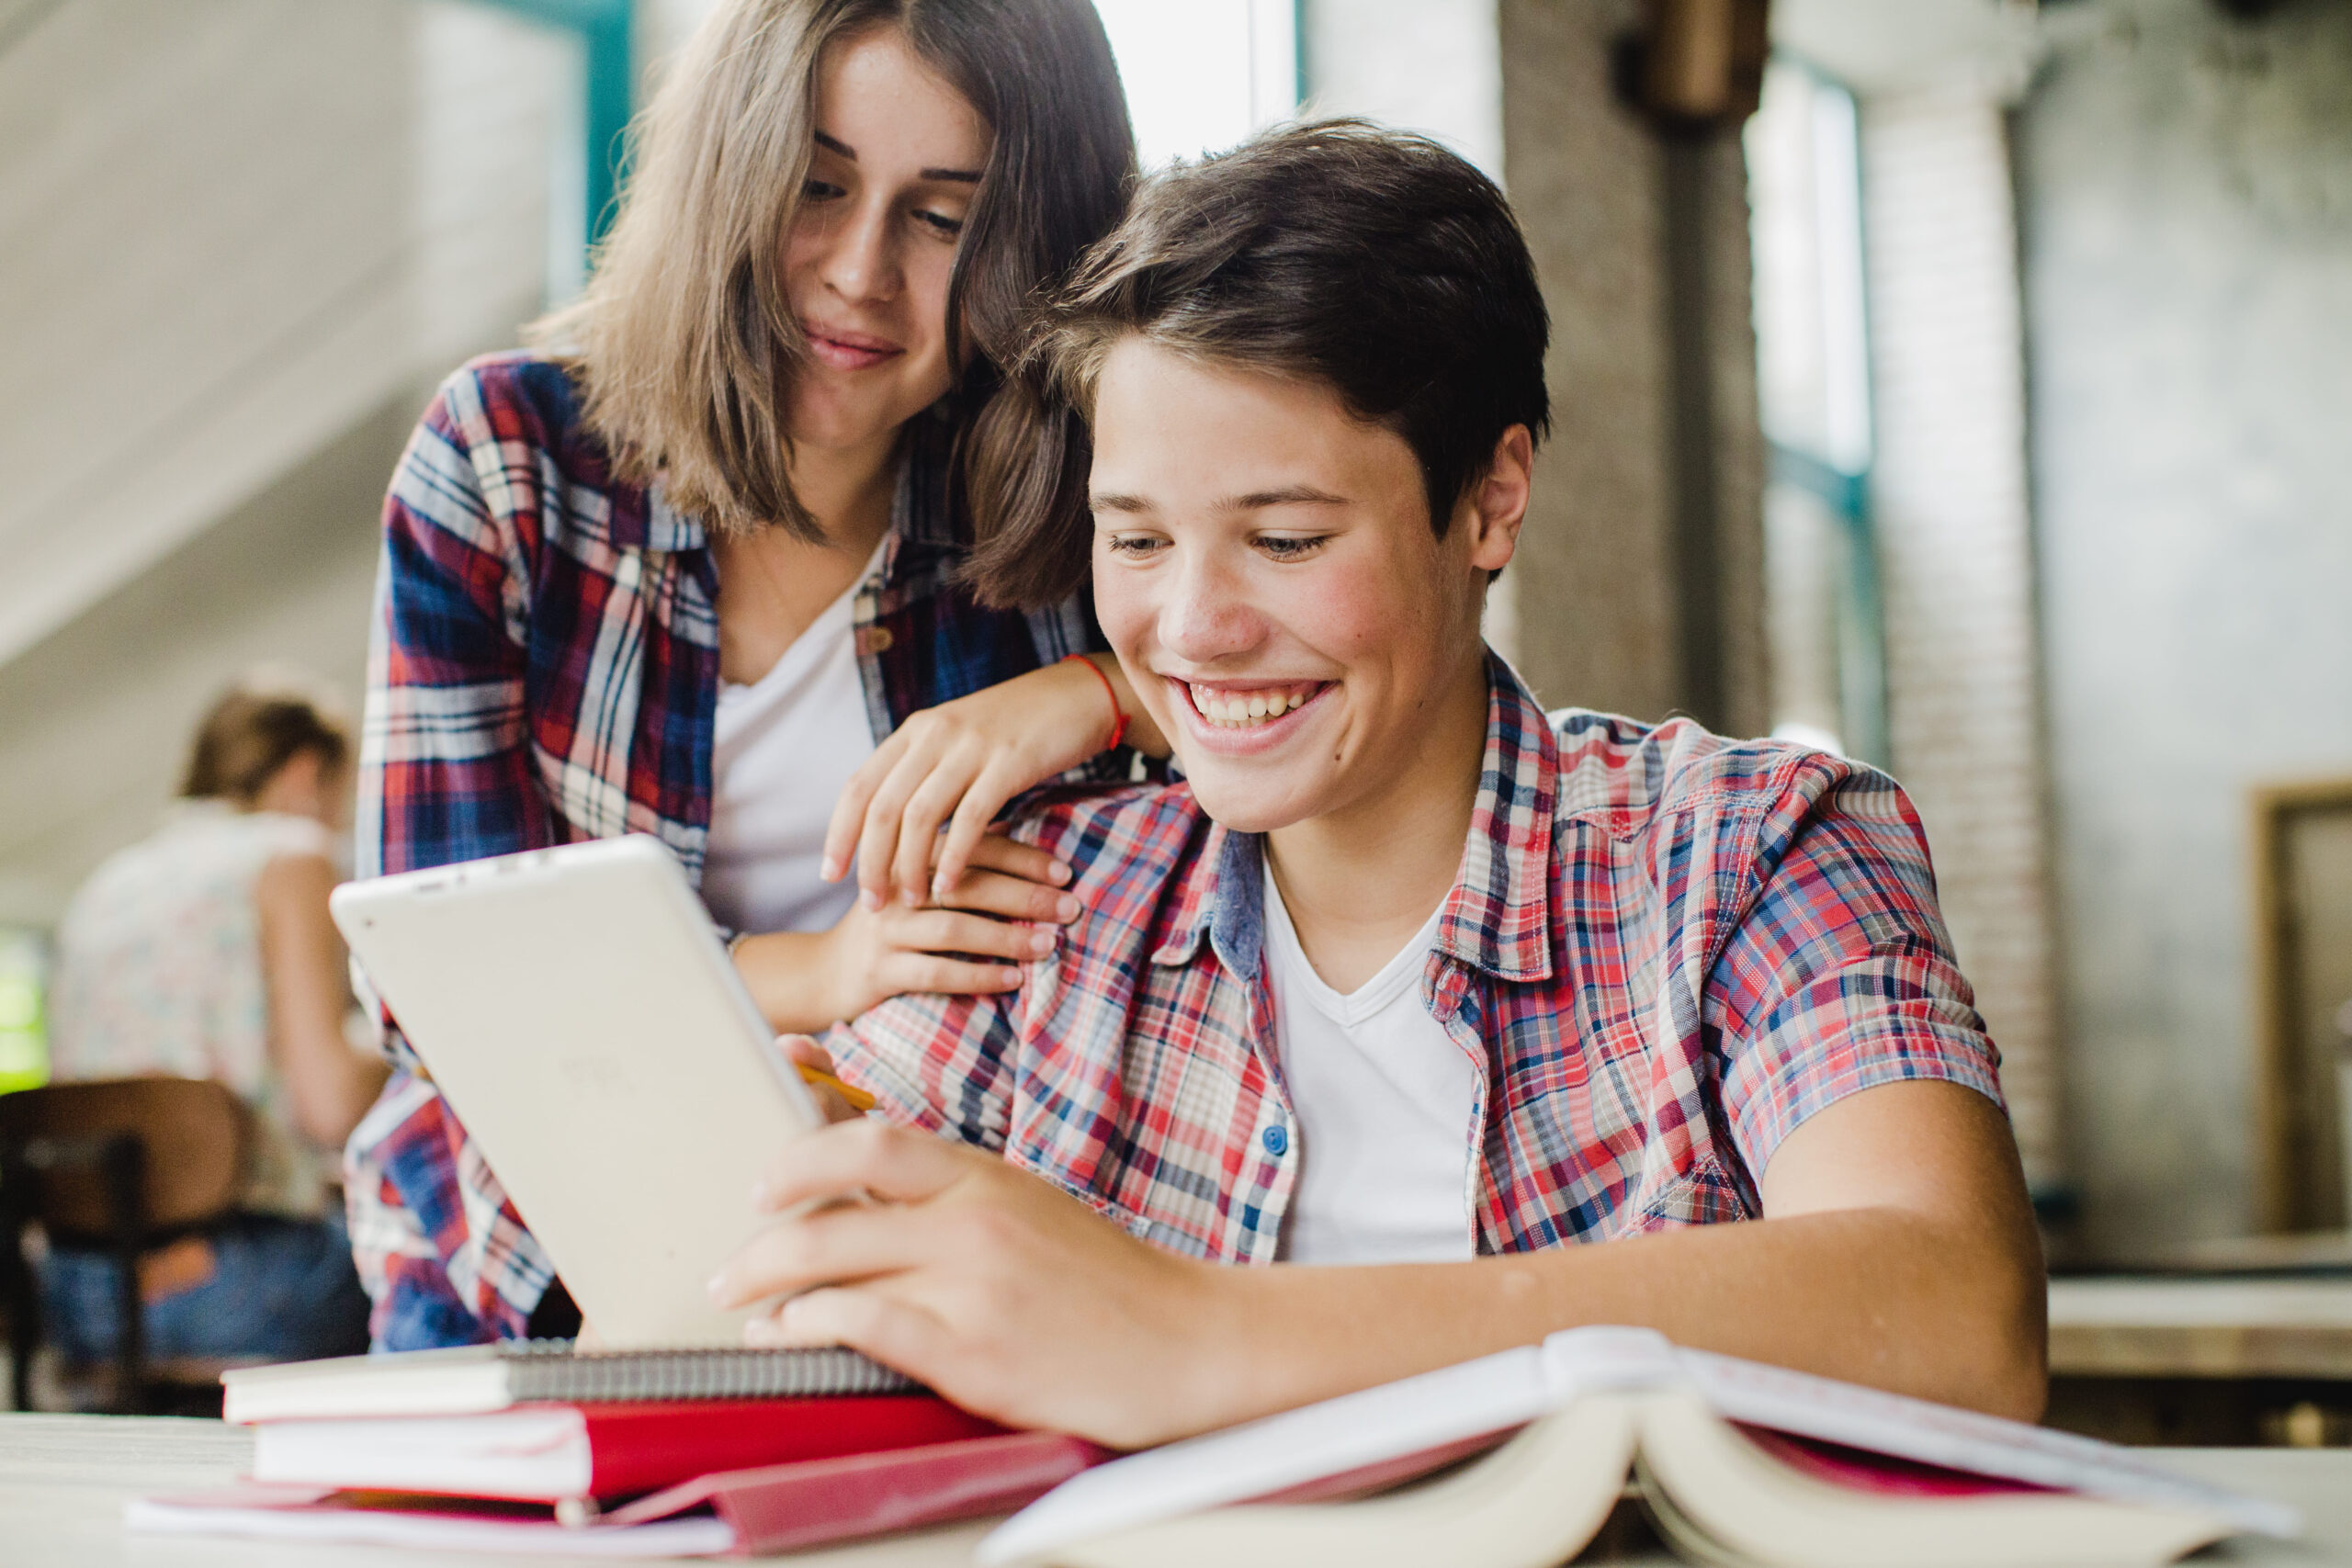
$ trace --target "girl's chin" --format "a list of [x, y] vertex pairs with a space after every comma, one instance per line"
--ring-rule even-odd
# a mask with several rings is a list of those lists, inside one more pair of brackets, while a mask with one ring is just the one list
[[[857, 452], [895, 438], [901, 427], [945, 391], [944, 385], [929, 398], [920, 397], [921, 388], [898, 395], [828, 396], [822, 388], [807, 388], [794, 401], [790, 415], [790, 434], [797, 446], [820, 452]], [[811, 378], [831, 374], [820, 368]]]

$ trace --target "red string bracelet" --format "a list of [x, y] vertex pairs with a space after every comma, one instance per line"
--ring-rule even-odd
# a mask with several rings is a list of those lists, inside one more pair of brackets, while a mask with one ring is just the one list
[[1102, 685], [1114, 711], [1114, 722], [1109, 738], [1099, 750], [1108, 750], [1120, 746], [1127, 728], [1128, 719], [1117, 698], [1115, 691], [1102, 671], [1085, 654], [1071, 654], [1065, 657], [1060, 662], [1078, 662], [1083, 665]]

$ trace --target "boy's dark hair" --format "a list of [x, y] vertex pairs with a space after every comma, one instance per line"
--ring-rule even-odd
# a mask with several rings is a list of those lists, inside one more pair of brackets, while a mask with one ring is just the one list
[[[1529, 252], [1502, 192], [1468, 163], [1430, 140], [1340, 118], [1277, 129], [1220, 156], [1174, 167], [1146, 183], [1123, 222], [1088, 252], [1067, 283], [1036, 310], [1021, 378], [1091, 415], [1095, 378], [1111, 346], [1129, 334], [1199, 358], [1328, 384], [1356, 416], [1389, 428], [1408, 443], [1419, 462], [1433, 527], [1442, 536], [1462, 495], [1487, 471], [1497, 441], [1514, 423], [1539, 438], [1549, 427], [1544, 369], [1549, 322]], [[1085, 586], [1091, 552], [1085, 453], [1075, 451], [1054, 484], [1032, 468], [1034, 492], [997, 510], [1010, 524], [981, 543], [969, 570], [984, 597], [1027, 606], [1050, 603]]]

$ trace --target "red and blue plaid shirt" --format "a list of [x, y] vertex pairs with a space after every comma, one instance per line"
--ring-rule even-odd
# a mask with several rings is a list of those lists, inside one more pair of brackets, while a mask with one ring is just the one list
[[[582, 424], [575, 389], [560, 365], [529, 354], [475, 360], [444, 384], [404, 453], [387, 499], [359, 772], [356, 874], [365, 877], [633, 831], [656, 834], [698, 874], [708, 831], [719, 658], [716, 569], [700, 524], [667, 507], [659, 490], [616, 481], [604, 446]], [[356, 1261], [376, 1303], [373, 1330], [379, 1346], [408, 1348], [521, 1335], [553, 1273], [485, 1163], [393, 1030], [385, 1038], [398, 1071], [346, 1149], [346, 1191]], [[854, 637], [873, 732], [878, 741], [910, 714], [1102, 644], [1079, 602], [1028, 615], [982, 608], [956, 580], [968, 549], [949, 524], [946, 425], [930, 414], [911, 422], [884, 562], [854, 592]]]
[[[1919, 821], [1892, 780], [1836, 758], [1774, 742], [1727, 743], [1682, 720], [1653, 728], [1584, 711], [1546, 716], [1505, 665], [1494, 660], [1485, 761], [1467, 849], [1421, 978], [1421, 1001], [1477, 1068], [1476, 1209], [1479, 1250], [1498, 1254], [1758, 1214], [1759, 1175], [1788, 1132], [1841, 1097], [1895, 1079], [1946, 1079], [1999, 1100], [1996, 1054], [1951, 953]], [[1086, 911], [1019, 991], [997, 997], [902, 996], [831, 1033], [841, 1076], [876, 1096], [884, 1115], [997, 1150], [1141, 1236], [1194, 1257], [1241, 1263], [1273, 1260], [1303, 1156], [1275, 1049], [1273, 1002], [1262, 970], [1260, 841], [1211, 822], [1182, 783], [1099, 793], [1044, 792], [1013, 830], [1073, 863]]]

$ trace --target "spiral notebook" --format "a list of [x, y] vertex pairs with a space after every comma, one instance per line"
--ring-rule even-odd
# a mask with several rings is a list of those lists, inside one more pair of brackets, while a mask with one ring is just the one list
[[478, 1414], [530, 1403], [592, 1404], [659, 1401], [786, 1399], [917, 1393], [926, 1391], [907, 1377], [853, 1350], [839, 1348], [581, 1351], [569, 1340], [534, 1340], [234, 1369], [222, 1373], [225, 1420], [244, 1424], [287, 1419]]

